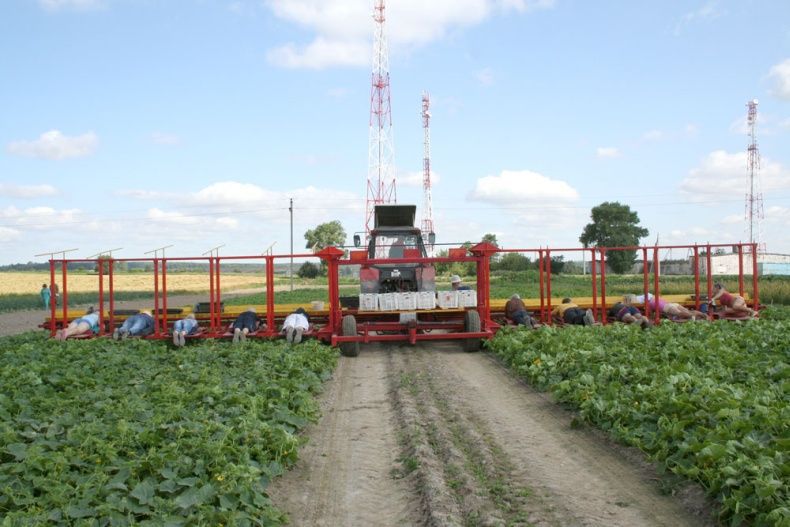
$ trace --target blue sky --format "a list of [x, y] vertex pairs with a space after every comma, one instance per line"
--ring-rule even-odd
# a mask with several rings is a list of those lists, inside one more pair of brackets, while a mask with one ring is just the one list
[[[222, 254], [257, 254], [276, 241], [275, 252], [288, 253], [288, 197], [295, 198], [295, 250], [302, 251], [304, 231], [320, 222], [340, 219], [349, 235], [363, 229], [373, 24], [368, 0], [4, 0], [0, 12], [0, 264], [32, 260], [36, 253], [79, 246], [78, 257], [121, 246], [118, 256], [134, 257], [161, 245], [174, 244], [171, 255], [192, 256], [224, 243]], [[782, 1], [593, 2], [565, 0], [389, 0], [388, 19], [395, 153], [399, 202], [420, 204], [423, 133], [419, 112], [422, 91], [430, 91], [434, 213], [438, 242], [463, 242], [493, 231], [504, 247], [575, 246], [593, 205], [614, 199], [631, 205], [650, 232], [649, 241], [680, 243], [745, 241], [744, 196], [747, 189], [745, 116], [747, 100], [759, 99], [758, 139], [762, 156], [760, 178], [764, 199], [762, 238], [770, 252], [790, 253], [790, 3]]]

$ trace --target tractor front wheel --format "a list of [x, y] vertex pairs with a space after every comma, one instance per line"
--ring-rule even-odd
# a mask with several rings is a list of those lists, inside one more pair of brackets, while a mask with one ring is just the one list
[[[464, 318], [464, 332], [472, 332], [476, 333], [481, 331], [481, 323], [479, 313], [475, 310], [466, 310]], [[463, 348], [465, 352], [474, 352], [479, 351], [481, 344], [481, 338], [470, 338], [463, 341]]]
[[[342, 336], [357, 336], [357, 325], [355, 317], [352, 315], [345, 315], [342, 320]], [[356, 357], [359, 353], [359, 342], [341, 342], [339, 346], [341, 354], [348, 357]]]

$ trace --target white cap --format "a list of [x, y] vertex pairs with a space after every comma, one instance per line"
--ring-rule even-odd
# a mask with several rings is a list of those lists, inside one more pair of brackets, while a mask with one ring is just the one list
[[450, 279], [450, 282], [453, 283], [460, 283], [461, 281], [461, 279], [459, 275], [452, 275]]

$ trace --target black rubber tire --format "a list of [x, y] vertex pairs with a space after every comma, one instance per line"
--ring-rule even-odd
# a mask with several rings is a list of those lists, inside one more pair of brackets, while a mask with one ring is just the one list
[[[464, 328], [465, 332], [481, 332], [481, 323], [479, 313], [475, 310], [466, 310], [464, 317]], [[481, 346], [481, 339], [477, 338], [463, 339], [463, 350], [466, 352], [476, 352], [480, 350]]]
[[[352, 315], [345, 315], [342, 320], [342, 336], [357, 336], [357, 325], [355, 317]], [[341, 354], [348, 357], [356, 357], [359, 353], [359, 342], [341, 342], [339, 346]]]

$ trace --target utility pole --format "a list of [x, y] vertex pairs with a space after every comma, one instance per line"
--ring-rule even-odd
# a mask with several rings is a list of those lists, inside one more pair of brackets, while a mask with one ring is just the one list
[[289, 269], [290, 283], [290, 289], [291, 293], [294, 289], [293, 274], [293, 198], [290, 198], [289, 210], [290, 216], [290, 265]]

